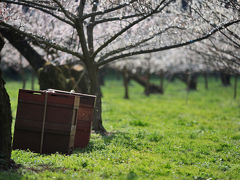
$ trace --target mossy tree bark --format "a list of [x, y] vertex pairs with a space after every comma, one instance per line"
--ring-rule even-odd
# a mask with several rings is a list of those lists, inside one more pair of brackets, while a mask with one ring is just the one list
[[[1, 68], [0, 71], [0, 170], [6, 170], [10, 168], [12, 164], [11, 157], [11, 143], [12, 139], [11, 132], [12, 118], [11, 111], [10, 100], [7, 92], [5, 88], [5, 83], [1, 75]], [[4, 43], [4, 41], [0, 33], [0, 52], [3, 47]], [[1, 64], [1, 60], [0, 58], [0, 62]]]

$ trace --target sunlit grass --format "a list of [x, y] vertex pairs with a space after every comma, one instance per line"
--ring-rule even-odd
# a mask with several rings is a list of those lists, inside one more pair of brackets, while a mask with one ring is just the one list
[[[90, 143], [87, 149], [79, 150], [75, 150], [73, 154], [69, 156], [59, 154], [45, 155], [41, 155], [30, 152], [13, 150], [12, 157], [17, 163], [23, 164], [18, 171], [0, 172], [0, 179], [18, 179], [22, 178], [31, 179], [106, 179], [195, 179], [239, 179], [240, 175], [240, 120], [239, 99], [233, 100], [233, 87], [223, 88], [218, 80], [211, 79], [209, 86], [209, 90], [205, 90], [201, 79], [198, 87], [198, 91], [187, 94], [185, 90], [185, 85], [179, 81], [165, 83], [166, 87], [164, 95], [151, 95], [147, 98], [143, 93], [143, 88], [132, 81], [130, 88], [130, 100], [123, 99], [124, 92], [121, 81], [111, 80], [106, 81], [106, 85], [102, 88], [103, 92], [103, 124], [110, 133], [109, 137], [102, 137], [96, 134], [92, 134]], [[14, 82], [7, 82], [7, 88], [11, 98], [13, 114], [15, 116], [17, 104], [17, 91], [21, 84]], [[158, 79], [153, 81], [158, 84]]]

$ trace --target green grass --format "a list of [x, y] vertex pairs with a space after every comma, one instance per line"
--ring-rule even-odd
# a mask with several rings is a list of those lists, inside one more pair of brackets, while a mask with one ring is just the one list
[[[224, 88], [212, 78], [209, 85], [209, 90], [204, 89], [202, 80], [200, 80], [198, 91], [192, 92], [187, 96], [184, 84], [179, 81], [172, 83], [166, 83], [165, 95], [152, 95], [149, 97], [144, 96], [142, 87], [132, 82], [130, 88], [130, 100], [123, 99], [123, 91], [122, 82], [111, 79], [106, 82], [106, 86], [102, 88], [104, 97], [103, 100], [103, 122], [105, 127], [112, 134], [107, 137], [102, 137], [96, 134], [92, 134], [89, 146], [85, 149], [76, 149], [71, 156], [58, 154], [46, 155], [42, 155], [27, 151], [14, 150], [11, 157], [18, 163], [22, 164], [22, 167], [16, 171], [0, 172], [0, 179], [118, 179], [231, 179], [240, 179], [240, 109], [239, 100], [233, 100], [233, 87]], [[15, 115], [17, 103], [17, 91], [21, 84], [14, 82], [7, 82], [7, 88], [11, 98], [13, 113]]]

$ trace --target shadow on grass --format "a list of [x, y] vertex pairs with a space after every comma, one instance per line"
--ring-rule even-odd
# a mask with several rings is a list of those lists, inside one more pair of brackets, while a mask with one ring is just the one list
[[88, 146], [86, 147], [88, 148], [81, 149], [77, 149], [72, 153], [89, 153], [95, 151], [103, 150], [107, 149], [109, 145], [114, 145], [123, 147], [131, 149], [138, 149], [137, 145], [138, 146], [139, 145], [130, 133], [124, 132], [111, 132], [104, 136], [101, 136], [101, 141], [99, 142], [94, 141], [90, 141]]
[[23, 178], [21, 174], [19, 174], [17, 170], [9, 170], [7, 171], [0, 171], [0, 179], [5, 180], [19, 180]]

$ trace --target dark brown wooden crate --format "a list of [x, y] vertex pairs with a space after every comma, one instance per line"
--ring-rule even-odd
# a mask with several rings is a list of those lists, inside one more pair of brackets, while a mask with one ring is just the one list
[[[41, 143], [42, 141], [42, 153], [55, 153], [53, 152], [70, 153], [74, 146], [74, 140], [76, 129], [76, 124], [79, 105], [79, 97], [77, 96], [65, 94], [49, 93], [41, 91], [37, 91], [19, 90], [19, 97], [15, 128], [14, 138], [13, 143], [13, 149], [29, 149], [36, 152], [41, 152]], [[45, 109], [45, 103], [47, 99], [46, 107], [47, 107], [45, 115], [46, 115], [44, 127], [44, 131], [43, 140], [42, 138], [44, 113]]]

